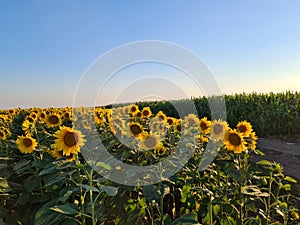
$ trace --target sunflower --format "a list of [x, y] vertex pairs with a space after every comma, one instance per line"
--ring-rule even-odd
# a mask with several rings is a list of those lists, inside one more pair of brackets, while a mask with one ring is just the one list
[[45, 111], [40, 111], [38, 115], [38, 118], [40, 122], [44, 122], [45, 119], [47, 114], [46, 113]]
[[99, 113], [95, 113], [94, 120], [95, 118], [95, 122], [96, 124], [101, 126], [105, 124], [106, 120], [106, 119], [103, 114]]
[[137, 138], [141, 138], [144, 133], [144, 128], [138, 123], [134, 122], [130, 122], [129, 124], [128, 122], [128, 129], [127, 136], [132, 137], [130, 136], [135, 136]]
[[198, 126], [199, 120], [195, 114], [189, 114], [189, 115], [185, 117], [183, 122], [184, 127], [190, 128], [191, 127], [195, 127], [197, 124]]
[[61, 117], [60, 115], [56, 113], [52, 113], [52, 114], [47, 115], [45, 119], [45, 121], [46, 125], [50, 128], [52, 127], [56, 127], [60, 125], [61, 125]]
[[0, 139], [5, 140], [7, 138], [6, 133], [3, 128], [1, 129], [0, 130]]
[[207, 143], [209, 141], [208, 137], [202, 134], [197, 134], [196, 137], [196, 142], [199, 143]]
[[207, 120], [207, 117], [202, 118], [199, 122], [199, 131], [204, 134], [208, 134], [210, 131], [211, 121]]
[[182, 123], [181, 119], [177, 119], [174, 125], [174, 127], [175, 131], [180, 132], [181, 132], [181, 121]]
[[139, 109], [137, 105], [134, 104], [130, 106], [130, 114], [131, 116], [135, 116], [139, 111]]
[[22, 123], [22, 129], [26, 134], [29, 133], [30, 133], [31, 128], [33, 125], [33, 123], [31, 123], [27, 120], [23, 120], [25, 121]]
[[224, 138], [224, 142], [223, 142], [228, 150], [232, 151], [236, 154], [238, 154], [242, 152], [246, 149], [246, 142], [244, 139], [244, 138], [241, 133], [238, 133], [237, 130], [228, 129], [226, 133]]
[[166, 122], [168, 126], [169, 127], [173, 126], [175, 122], [175, 119], [172, 117], [167, 117]]
[[131, 107], [129, 106], [123, 106], [122, 109], [122, 115], [126, 117], [130, 115], [130, 113]]
[[212, 138], [216, 141], [222, 140], [224, 137], [225, 133], [228, 129], [229, 127], [227, 122], [219, 119], [220, 120], [213, 120], [211, 124], [210, 131], [211, 138]]
[[81, 148], [83, 146], [85, 141], [81, 132], [72, 128], [64, 126], [61, 126], [59, 130], [55, 132], [54, 137], [56, 138], [54, 146], [54, 148], [58, 150], [62, 150], [64, 156], [69, 156], [72, 154], [76, 154], [81, 151], [80, 150], [80, 146]]
[[159, 111], [156, 115], [155, 117], [159, 119], [164, 122], [166, 121], [167, 116], [161, 111]]
[[154, 151], [158, 156], [162, 156], [166, 154], [167, 151], [165, 147], [161, 144], [156, 148], [155, 147]]
[[165, 135], [166, 131], [166, 124], [164, 122], [156, 121], [152, 122], [151, 120], [152, 123], [150, 124], [150, 128], [153, 133], [158, 133], [162, 135]]
[[249, 122], [245, 121], [242, 121], [238, 123], [237, 126], [237, 131], [243, 135], [243, 136], [248, 137], [249, 137], [249, 136], [252, 131], [252, 126]]
[[149, 118], [152, 114], [150, 107], [144, 107], [141, 113], [142, 113], [142, 117], [145, 118]]
[[251, 150], [255, 150], [256, 148], [257, 141], [258, 137], [257, 137], [255, 132], [251, 132], [249, 136], [246, 140], [248, 144], [248, 146]]
[[25, 154], [32, 153], [36, 148], [37, 144], [36, 140], [29, 135], [25, 135], [27, 136], [18, 136], [18, 140], [17, 138], [16, 143], [17, 144], [20, 151]]
[[140, 144], [140, 148], [144, 150], [148, 150], [158, 148], [161, 144], [161, 140], [159, 135], [151, 132], [152, 133], [148, 133], [143, 136], [141, 141]]

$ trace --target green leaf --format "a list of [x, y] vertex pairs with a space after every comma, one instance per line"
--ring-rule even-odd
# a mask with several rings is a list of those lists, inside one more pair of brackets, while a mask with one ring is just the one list
[[213, 213], [216, 217], [219, 213], [220, 211], [220, 205], [214, 205], [213, 208]]
[[30, 165], [28, 165], [32, 162], [30, 160], [24, 159], [22, 160], [21, 160], [15, 165], [13, 169], [14, 169], [15, 172], [19, 174], [24, 172], [29, 169], [30, 169]]
[[46, 225], [44, 224], [51, 225], [55, 225], [59, 224], [65, 219], [64, 215], [57, 213], [49, 209], [51, 207], [56, 203], [56, 199], [50, 201], [45, 204], [36, 212], [34, 222], [35, 225]]
[[102, 167], [107, 170], [111, 170], [112, 168], [108, 165], [102, 162], [97, 162], [96, 166], [98, 167]]
[[91, 190], [94, 192], [100, 192], [99, 189], [93, 186], [92, 187], [88, 185], [82, 184], [78, 185], [85, 189], [85, 192], [89, 192]]
[[59, 224], [62, 225], [77, 225], [78, 223], [74, 220], [76, 219], [69, 219], [69, 218], [65, 220], [64, 219], [63, 223]]
[[160, 189], [161, 188], [155, 185], [147, 185], [149, 186], [144, 186], [142, 189], [143, 194], [147, 200], [151, 202], [153, 200], [158, 200], [160, 199], [162, 195]]
[[42, 180], [42, 178], [41, 177], [37, 177], [34, 175], [33, 175], [29, 177], [24, 181], [24, 187], [27, 192], [30, 193], [37, 187], [39, 186]]
[[55, 206], [50, 208], [52, 210], [59, 213], [67, 215], [74, 215], [78, 213], [78, 210], [77, 210], [75, 205], [73, 204], [67, 203], [67, 204]]
[[118, 192], [118, 188], [117, 187], [109, 186], [101, 186], [100, 189], [101, 192], [105, 192], [110, 196], [116, 196]]
[[0, 193], [6, 193], [12, 191], [12, 190], [9, 185], [6, 178], [0, 177]]
[[272, 163], [270, 161], [266, 160], [262, 160], [256, 163], [259, 165], [272, 166]]
[[297, 183], [297, 181], [293, 178], [289, 176], [287, 176], [283, 179], [285, 180], [293, 183]]
[[194, 225], [199, 224], [198, 220], [197, 215], [196, 213], [191, 213], [189, 214], [183, 215], [183, 216], [175, 220], [172, 224], [173, 225]]

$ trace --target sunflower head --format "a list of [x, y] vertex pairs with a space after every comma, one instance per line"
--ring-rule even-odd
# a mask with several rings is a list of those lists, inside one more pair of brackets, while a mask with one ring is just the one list
[[37, 144], [36, 140], [29, 135], [25, 135], [27, 136], [19, 136], [17, 140], [16, 139], [16, 143], [20, 151], [25, 154], [32, 153], [36, 148]]
[[159, 135], [157, 134], [152, 133], [149, 133], [145, 134], [140, 142], [140, 149], [147, 150], [154, 149], [160, 146], [158, 145], [161, 145], [161, 140]]
[[190, 128], [198, 126], [199, 121], [198, 117], [194, 114], [190, 114], [184, 118], [183, 122], [183, 126], [187, 128]]
[[203, 117], [205, 118], [200, 119], [199, 124], [199, 131], [204, 134], [208, 134], [210, 131], [211, 121], [207, 120], [207, 117]]
[[159, 111], [156, 115], [155, 117], [162, 121], [163, 122], [165, 122], [167, 118], [167, 116], [161, 111]]
[[229, 151], [233, 151], [234, 153], [238, 154], [244, 151], [246, 148], [245, 143], [246, 145], [246, 143], [243, 136], [234, 129], [234, 130], [229, 129], [226, 133], [224, 139], [224, 143], [226, 147]]
[[56, 113], [52, 113], [52, 114], [47, 115], [45, 119], [45, 121], [46, 125], [50, 128], [52, 127], [56, 127], [60, 125], [61, 125], [61, 117], [60, 115]]
[[64, 126], [61, 126], [59, 130], [55, 132], [54, 137], [56, 138], [54, 146], [54, 149], [56, 149], [59, 151], [63, 151], [63, 155], [65, 156], [69, 156], [72, 154], [76, 154], [81, 151], [80, 150], [80, 146], [81, 148], [83, 146], [85, 141], [81, 132], [72, 128]]
[[226, 131], [229, 129], [228, 123], [219, 119], [220, 120], [213, 120], [211, 124], [210, 131], [211, 138], [216, 141], [219, 141], [223, 139]]
[[147, 118], [151, 117], [152, 113], [150, 107], [144, 107], [141, 113], [143, 118]]
[[243, 135], [243, 136], [248, 137], [252, 131], [252, 126], [249, 122], [245, 121], [242, 121], [238, 123], [237, 126], [237, 131]]
[[134, 122], [130, 122], [129, 124], [128, 122], [128, 127], [127, 136], [131, 137], [132, 136], [136, 137], [137, 138], [142, 138], [142, 137], [144, 133], [144, 129], [142, 125], [138, 123]]
[[249, 137], [247, 139], [248, 146], [251, 150], [255, 150], [256, 148], [257, 141], [258, 137], [257, 137], [255, 132], [251, 132], [249, 135]]
[[139, 109], [137, 105], [134, 104], [130, 106], [130, 114], [131, 116], [135, 116], [139, 111]]
[[154, 153], [155, 153], [159, 156], [164, 156], [165, 155], [167, 151], [165, 147], [161, 144], [156, 148], [154, 149]]
[[7, 137], [5, 132], [4, 129], [0, 129], [0, 139], [5, 140]]

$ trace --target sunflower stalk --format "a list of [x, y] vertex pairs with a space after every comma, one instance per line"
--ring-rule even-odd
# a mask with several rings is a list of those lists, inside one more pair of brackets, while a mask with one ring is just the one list
[[93, 171], [91, 168], [91, 171], [88, 177], [89, 177], [89, 184], [90, 188], [89, 193], [91, 208], [91, 213], [92, 225], [96, 225], [95, 212], [95, 206], [93, 198]]

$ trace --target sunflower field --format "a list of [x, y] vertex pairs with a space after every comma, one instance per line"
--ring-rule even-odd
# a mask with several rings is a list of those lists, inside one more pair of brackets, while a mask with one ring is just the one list
[[[278, 134], [278, 130], [285, 131], [286, 126], [292, 125], [289, 135], [295, 135], [294, 126], [299, 127], [299, 93], [288, 93], [276, 96], [272, 95], [251, 96], [239, 95], [225, 97], [227, 109], [228, 122], [220, 119], [210, 120], [206, 99], [194, 99], [199, 115], [189, 114], [180, 119], [169, 102], [130, 104], [116, 107], [76, 108], [49, 108], [13, 109], [0, 111], [0, 224], [47, 225], [145, 224], [170, 224], [174, 225], [209, 224], [231, 225], [262, 224], [299, 224], [299, 198], [292, 193], [297, 182], [294, 178], [285, 175], [282, 166], [278, 163], [265, 160], [254, 162], [250, 160], [253, 155], [262, 156], [264, 153], [257, 149], [256, 127], [262, 135]], [[141, 185], [126, 185], [126, 179], [131, 179], [137, 174], [130, 174], [120, 166], [112, 167], [108, 162], [113, 158], [126, 164], [142, 167], [168, 161], [171, 156], [174, 160], [169, 162], [168, 170], [161, 168], [158, 172], [149, 170], [146, 176], [136, 176]], [[205, 149], [209, 143], [220, 147], [214, 152], [209, 152], [214, 157], [203, 169], [199, 169], [209, 158]], [[112, 158], [103, 160], [101, 150], [95, 138], [99, 141]], [[187, 162], [181, 165], [181, 159], [190, 149], [194, 150]], [[147, 185], [142, 185], [156, 176], [160, 177], [159, 182]], [[109, 179], [103, 174], [114, 174], [121, 182], [116, 182]], [[263, 108], [268, 112], [258, 117], [253, 115]], [[179, 165], [181, 169], [169, 176], [171, 169]], [[277, 116], [289, 117], [288, 122], [283, 123]], [[276, 124], [277, 131], [267, 131], [275, 126], [270, 121]], [[283, 100], [288, 94], [290, 100]], [[96, 135], [91, 138], [91, 131]]]

